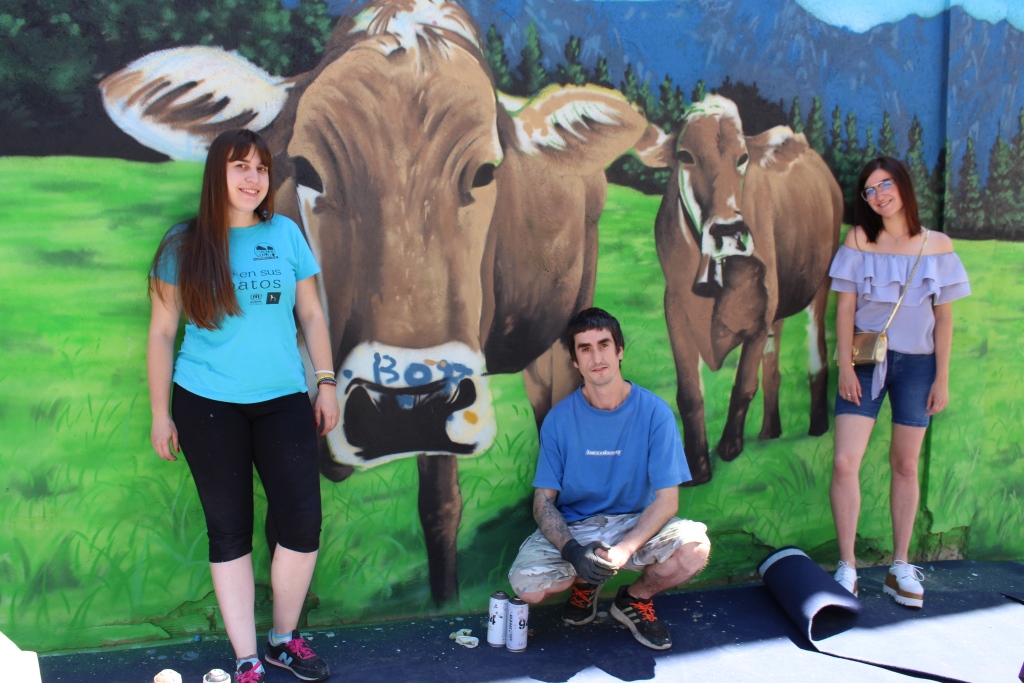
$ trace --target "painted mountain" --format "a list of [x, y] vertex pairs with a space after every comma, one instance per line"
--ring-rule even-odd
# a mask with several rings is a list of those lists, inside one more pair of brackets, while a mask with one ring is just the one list
[[[994, 24], [974, 18], [956, 6], [929, 19], [913, 16], [859, 33], [822, 22], [792, 0], [693, 0], [669, 2], [607, 2], [591, 0], [465, 0], [484, 30], [493, 24], [505, 38], [510, 64], [518, 64], [527, 26], [533, 21], [540, 31], [546, 66], [552, 69], [563, 59], [562, 52], [570, 34], [581, 38], [583, 63], [592, 66], [598, 54], [607, 57], [613, 82], [619, 84], [626, 62], [655, 88], [666, 73], [688, 94], [699, 78], [713, 89], [727, 79], [757, 85], [762, 95], [772, 102], [782, 100], [787, 111], [794, 96], [799, 96], [805, 117], [814, 95], [821, 96], [826, 114], [838, 105], [843, 114], [853, 111], [861, 122], [873, 122], [876, 136], [885, 110], [891, 114], [901, 152], [905, 153], [911, 120], [916, 114], [924, 130], [925, 155], [931, 166], [947, 136], [952, 142], [953, 159], [960, 159], [967, 134], [975, 140], [979, 169], [984, 180], [988, 152], [997, 134], [1009, 140], [1016, 132], [1018, 114], [1024, 103], [1024, 33], [1004, 21]], [[863, 139], [866, 123], [858, 131]]]
[[[997, 134], [1007, 140], [1017, 132], [1017, 119], [1024, 100], [1024, 33], [1005, 21], [994, 24], [974, 18], [957, 7], [926, 19], [915, 16], [858, 33], [823, 22], [792, 0], [463, 0], [485, 32], [493, 24], [503, 38], [511, 67], [518, 66], [528, 26], [536, 24], [549, 72], [564, 61], [563, 52], [570, 35], [582, 39], [582, 62], [591, 69], [600, 55], [607, 59], [612, 83], [620, 84], [627, 63], [655, 92], [666, 74], [688, 96], [700, 79], [712, 90], [726, 82], [756, 84], [760, 95], [787, 111], [797, 95], [805, 118], [815, 95], [822, 99], [826, 126], [834, 108], [856, 116], [861, 141], [870, 122], [877, 138], [884, 110], [890, 113], [901, 155], [907, 151], [910, 121], [917, 116], [923, 128], [925, 160], [932, 167], [945, 140], [951, 140], [953, 160], [960, 162], [968, 135], [974, 140], [981, 182], [985, 182], [988, 155]], [[114, 128], [103, 112], [96, 87], [100, 78], [142, 54], [177, 44], [174, 39], [225, 46], [252, 57], [275, 74], [290, 76], [315, 64], [318, 35], [308, 30], [314, 14], [274, 15], [229, 29], [198, 30], [196, 13], [185, 13], [171, 25], [156, 15], [146, 15], [152, 24], [120, 37], [102, 29], [105, 13], [79, 4], [71, 15], [58, 15], [32, 0], [11, 0], [14, 23], [8, 27], [9, 50], [0, 53], [0, 111], [6, 124], [0, 131], [0, 154], [37, 155], [60, 154], [115, 156], [138, 159], [162, 158]], [[318, 0], [281, 0], [284, 8], [312, 8]], [[352, 0], [328, 0], [328, 11], [337, 13], [354, 5]], [[160, 6], [192, 6], [185, 0], [160, 0]], [[134, 0], [118, 0], [126, 9]]]

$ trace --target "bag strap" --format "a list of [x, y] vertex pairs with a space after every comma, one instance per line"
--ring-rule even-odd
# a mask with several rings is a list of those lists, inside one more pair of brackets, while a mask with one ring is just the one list
[[924, 237], [921, 248], [907, 281], [904, 286], [897, 302], [880, 334], [884, 334], [891, 323], [913, 279], [922, 257], [928, 239], [929, 231], [924, 228]]

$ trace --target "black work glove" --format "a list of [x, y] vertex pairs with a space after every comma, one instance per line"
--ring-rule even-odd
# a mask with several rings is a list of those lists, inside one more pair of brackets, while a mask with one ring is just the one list
[[573, 538], [565, 544], [561, 551], [562, 559], [572, 564], [578, 576], [585, 581], [592, 584], [602, 584], [617, 573], [617, 569], [605, 559], [597, 556], [595, 552], [596, 548], [611, 549], [609, 545], [602, 541], [593, 541], [584, 546]]

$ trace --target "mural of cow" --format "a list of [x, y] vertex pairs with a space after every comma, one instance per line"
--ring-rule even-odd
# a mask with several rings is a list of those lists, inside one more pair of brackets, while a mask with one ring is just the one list
[[312, 71], [287, 78], [275, 78], [236, 55], [212, 47], [181, 47], [146, 55], [101, 81], [101, 92], [111, 120], [139, 141], [176, 159], [203, 159], [209, 140], [226, 128], [245, 126], [262, 131], [274, 151], [278, 210], [300, 223], [322, 268], [319, 284], [334, 347], [342, 420], [321, 449], [321, 471], [334, 482], [397, 458], [417, 456], [420, 476], [419, 510], [425, 534], [432, 594], [439, 604], [457, 596], [456, 541], [462, 506], [455, 458], [486, 451], [497, 433], [487, 375], [522, 371], [537, 423], [579, 380], [558, 337], [570, 315], [592, 302], [597, 256], [597, 225], [606, 194], [604, 167], [635, 144], [647, 122], [618, 92], [596, 87], [551, 87], [526, 102], [498, 94], [482, 51], [482, 33], [461, 6], [444, 0], [382, 0], [367, 4], [339, 22], [320, 62]]
[[651, 125], [635, 150], [647, 166], [671, 168], [671, 176], [655, 222], [656, 245], [666, 281], [665, 310], [677, 373], [677, 402], [683, 425], [685, 449], [695, 485], [711, 479], [699, 361], [716, 372], [730, 351], [743, 345], [724, 429], [717, 450], [723, 460], [732, 460], [742, 452], [746, 413], [758, 387], [758, 366], [763, 363], [764, 415], [760, 439], [780, 437], [778, 347], [784, 319], [807, 308], [809, 321], [810, 436], [828, 431], [827, 381], [828, 377], [824, 323], [828, 290], [828, 268], [838, 246], [843, 204], [841, 190], [821, 157], [810, 148], [804, 136], [782, 126], [751, 137], [744, 136], [737, 106], [729, 99], [714, 94], [694, 105], [672, 136]]

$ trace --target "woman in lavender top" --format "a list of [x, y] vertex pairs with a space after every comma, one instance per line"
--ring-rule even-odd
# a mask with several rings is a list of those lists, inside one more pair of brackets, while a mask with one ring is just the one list
[[[890, 505], [893, 524], [893, 560], [883, 590], [900, 604], [914, 608], [924, 605], [921, 569], [908, 563], [909, 548], [919, 500], [918, 465], [921, 447], [931, 416], [945, 409], [949, 399], [949, 366], [953, 327], [951, 302], [970, 293], [966, 272], [947, 236], [921, 227], [912, 180], [904, 165], [892, 157], [881, 157], [869, 162], [859, 174], [854, 228], [849, 231], [831, 266], [832, 288], [838, 292], [836, 327], [839, 382], [835, 405], [835, 447], [830, 497], [841, 557], [835, 579], [856, 595], [858, 587], [854, 549], [860, 506], [859, 470], [882, 402], [887, 394], [892, 412]], [[905, 286], [906, 293], [887, 331], [889, 343], [886, 359], [877, 365], [852, 365], [852, 339], [854, 331], [882, 331]]]

